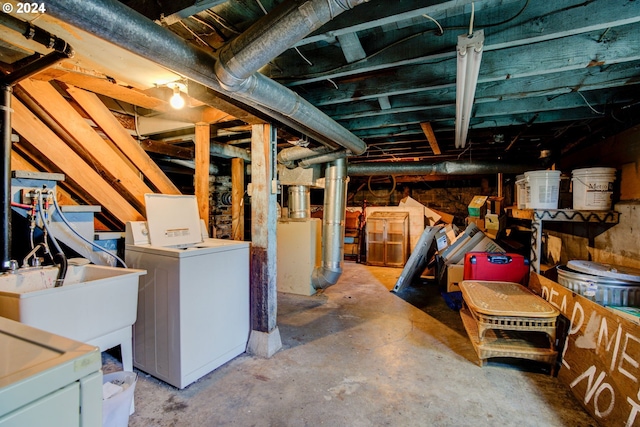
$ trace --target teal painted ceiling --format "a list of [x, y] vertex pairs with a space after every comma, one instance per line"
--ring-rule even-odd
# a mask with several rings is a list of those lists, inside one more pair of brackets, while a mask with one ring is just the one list
[[[367, 152], [350, 158], [351, 163], [387, 161], [407, 162], [470, 161], [528, 162], [533, 166], [549, 163], [640, 123], [640, 2], [636, 0], [476, 0], [373, 0], [344, 12], [270, 61], [259, 72], [299, 94], [367, 144]], [[287, 2], [279, 0], [120, 0], [125, 5], [216, 57], [221, 48]], [[456, 38], [471, 29], [485, 32], [485, 43], [467, 143], [462, 149], [454, 147], [456, 80]], [[218, 142], [246, 148], [250, 145], [247, 131], [217, 134]], [[285, 139], [293, 137], [317, 145], [313, 138], [283, 126]], [[423, 130], [427, 123], [432, 127], [440, 154], [435, 153]], [[7, 64], [21, 58], [15, 47], [2, 53], [1, 61]], [[350, 0], [341, 0], [337, 2], [348, 9]], [[179, 131], [169, 135], [179, 139]], [[149, 137], [168, 137], [161, 133]]]
[[[260, 72], [295, 91], [367, 143], [368, 149], [364, 155], [350, 159], [351, 163], [387, 160], [432, 161], [469, 159], [537, 162], [540, 157], [570, 155], [572, 151], [596, 142], [638, 123], [640, 114], [640, 2], [625, 0], [568, 0], [546, 1], [519, 0], [444, 1], [422, 0], [374, 0], [343, 13], [272, 60]], [[158, 1], [122, 1], [142, 11], [153, 3], [157, 8], [148, 14], [188, 41], [214, 52], [277, 7], [280, 1], [271, 0], [213, 1], [166, 2], [166, 11]], [[458, 36], [469, 31], [473, 6], [473, 30], [484, 30], [485, 42], [467, 146], [455, 149], [454, 136], [456, 62], [455, 49]], [[421, 127], [421, 123], [430, 123], [442, 154], [435, 155]]]

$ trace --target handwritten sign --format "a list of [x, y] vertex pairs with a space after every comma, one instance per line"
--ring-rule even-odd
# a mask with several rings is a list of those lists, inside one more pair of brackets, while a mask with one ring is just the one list
[[586, 409], [602, 426], [640, 426], [640, 326], [617, 315], [608, 309], [575, 293], [559, 284], [535, 273], [531, 273], [529, 287], [558, 309], [571, 322], [562, 353], [562, 364], [558, 374], [559, 380], [568, 386]]

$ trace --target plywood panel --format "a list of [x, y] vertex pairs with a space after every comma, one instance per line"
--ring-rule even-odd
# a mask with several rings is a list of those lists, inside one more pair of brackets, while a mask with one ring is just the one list
[[557, 283], [532, 272], [529, 284], [530, 288], [560, 310], [561, 314], [571, 322], [564, 344], [562, 365], [557, 376], [572, 392], [590, 414], [603, 426], [640, 426], [640, 397], [639, 393], [640, 367], [640, 325], [634, 323], [617, 315], [608, 309], [577, 294]]

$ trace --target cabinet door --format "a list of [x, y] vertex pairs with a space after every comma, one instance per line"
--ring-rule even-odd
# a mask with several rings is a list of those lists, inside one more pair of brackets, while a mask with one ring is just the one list
[[0, 417], [0, 427], [19, 427], [60, 426], [71, 427], [80, 425], [80, 399], [79, 382], [74, 382], [67, 386], [53, 392], [10, 413]]

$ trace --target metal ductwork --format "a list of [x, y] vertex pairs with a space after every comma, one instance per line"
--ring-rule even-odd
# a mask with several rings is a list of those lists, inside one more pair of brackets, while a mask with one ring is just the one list
[[288, 217], [291, 218], [300, 219], [311, 218], [310, 192], [310, 187], [303, 185], [288, 186]]
[[321, 155], [307, 158], [299, 161], [298, 166], [303, 168], [307, 168], [314, 165], [323, 163], [327, 163], [341, 158], [346, 158], [349, 153], [345, 150], [337, 151]]
[[19, 32], [28, 39], [32, 39], [50, 49], [54, 49], [52, 52], [37, 59], [17, 70], [0, 78], [1, 103], [0, 108], [0, 149], [2, 157], [0, 161], [0, 174], [2, 181], [2, 198], [0, 202], [0, 227], [2, 231], [0, 250], [0, 272], [11, 268], [11, 245], [12, 241], [11, 230], [11, 151], [12, 147], [11, 136], [11, 104], [12, 88], [22, 80], [31, 76], [63, 59], [72, 57], [74, 52], [71, 46], [66, 42], [31, 24], [3, 13], [0, 17], [0, 24]]
[[328, 153], [332, 151], [330, 148], [326, 147], [310, 148], [298, 146], [283, 149], [278, 153], [277, 160], [278, 162], [288, 167], [296, 167], [295, 162], [299, 160], [324, 154]]
[[328, 164], [325, 170], [325, 186], [323, 216], [322, 261], [320, 267], [315, 268], [312, 274], [312, 286], [316, 289], [325, 289], [337, 282], [342, 273], [344, 250], [343, 246], [345, 227], [347, 184], [347, 174], [346, 159], [342, 158]]
[[[224, 95], [241, 101], [263, 112], [275, 112], [282, 122], [297, 129], [309, 129], [311, 137], [330, 146], [341, 145], [356, 154], [362, 154], [366, 149], [365, 143], [294, 92], [257, 72], [259, 68], [305, 36], [345, 10], [343, 0], [310, 0], [301, 4], [294, 2], [265, 17], [233, 41], [231, 45], [221, 51], [219, 63], [210, 53], [189, 44], [175, 34], [115, 0], [52, 0], [47, 3], [48, 14], [148, 59]], [[350, 0], [345, 3], [353, 7], [368, 0]]]
[[349, 164], [348, 171], [349, 176], [376, 176], [399, 175], [467, 175], [504, 173], [511, 174], [519, 174], [532, 169], [530, 165], [503, 163], [481, 162], [475, 163], [453, 162], [446, 161], [438, 163], [408, 162], [377, 162], [353, 164]]

